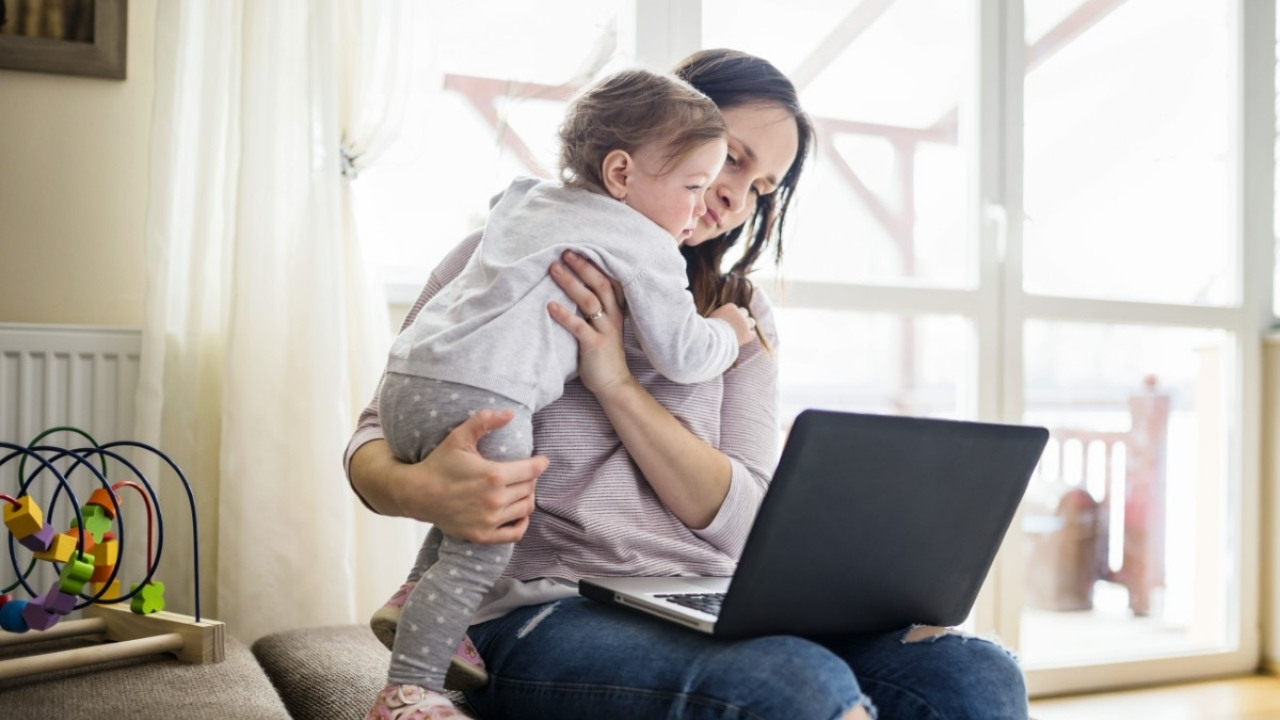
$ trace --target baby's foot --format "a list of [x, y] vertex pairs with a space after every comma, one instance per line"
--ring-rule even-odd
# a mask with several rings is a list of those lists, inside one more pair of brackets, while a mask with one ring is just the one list
[[392, 647], [398, 622], [404, 606], [416, 582], [406, 582], [396, 591], [390, 599], [371, 616], [370, 625], [373, 632], [380, 642], [390, 650]]
[[[488, 676], [483, 660], [468, 636], [464, 635], [455, 652], [445, 678], [445, 688], [451, 690], [474, 690], [485, 686], [488, 681]], [[370, 627], [375, 635], [388, 649], [392, 649], [400, 616], [403, 608], [415, 583], [406, 581], [386, 603], [373, 614], [370, 620]]]
[[446, 720], [452, 718], [468, 718], [450, 700], [441, 694], [416, 685], [392, 685], [388, 684], [379, 694], [373, 706], [367, 714], [364, 720]]
[[468, 635], [464, 634], [462, 640], [457, 647], [445, 676], [445, 688], [451, 690], [459, 690], [463, 691], [479, 689], [485, 686], [489, 679], [484, 662]]

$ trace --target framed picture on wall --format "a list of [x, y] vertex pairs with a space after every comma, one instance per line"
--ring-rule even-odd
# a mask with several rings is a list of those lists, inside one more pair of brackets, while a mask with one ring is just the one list
[[124, 80], [126, 74], [126, 54], [127, 0], [0, 0], [0, 68], [27, 71], [77, 75]]

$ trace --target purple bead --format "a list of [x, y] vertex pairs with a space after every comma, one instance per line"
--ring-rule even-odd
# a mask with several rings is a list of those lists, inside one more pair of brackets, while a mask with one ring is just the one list
[[57, 533], [52, 525], [46, 523], [37, 531], [23, 538], [19, 539], [19, 543], [26, 547], [34, 552], [42, 552], [48, 549]]
[[38, 600], [46, 611], [61, 615], [65, 615], [69, 613], [73, 610], [76, 603], [76, 596], [62, 591], [59, 584], [56, 582], [45, 595], [41, 596]]
[[29, 629], [37, 630], [46, 630], [54, 625], [61, 619], [60, 615], [47, 611], [40, 603], [40, 597], [36, 600], [29, 603], [23, 608], [22, 617]]

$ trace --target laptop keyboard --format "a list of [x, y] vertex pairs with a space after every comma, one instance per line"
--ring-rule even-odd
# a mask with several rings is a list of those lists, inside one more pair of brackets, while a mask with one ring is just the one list
[[655, 594], [655, 597], [663, 599], [674, 604], [690, 608], [715, 616], [719, 614], [725, 593], [679, 593]]

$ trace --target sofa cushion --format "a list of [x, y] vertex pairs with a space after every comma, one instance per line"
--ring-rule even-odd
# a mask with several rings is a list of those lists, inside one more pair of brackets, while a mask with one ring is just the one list
[[[278, 691], [295, 720], [339, 720], [345, 718], [360, 719], [367, 713], [378, 693], [385, 686], [390, 653], [375, 637], [367, 625], [344, 625], [283, 631], [262, 637], [252, 645], [252, 651]], [[463, 705], [461, 695], [449, 693], [457, 705]]]
[[[0, 718], [128, 718], [132, 720], [188, 720], [288, 720], [289, 713], [247, 646], [227, 636], [225, 640], [225, 659], [221, 663], [202, 665], [186, 664], [167, 654], [101, 663], [24, 677], [0, 680]], [[94, 644], [83, 637], [64, 640], [0, 647], [0, 660], [34, 653], [67, 650]]]

